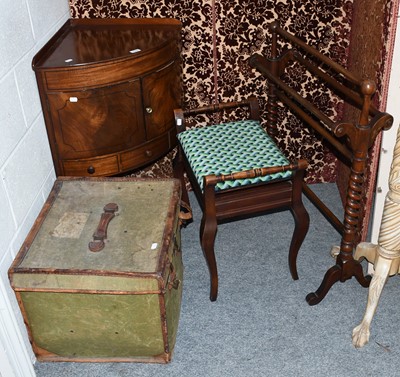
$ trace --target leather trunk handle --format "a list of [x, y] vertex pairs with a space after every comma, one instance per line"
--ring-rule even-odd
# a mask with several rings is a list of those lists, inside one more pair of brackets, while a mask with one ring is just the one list
[[93, 241], [90, 241], [88, 246], [90, 251], [95, 252], [101, 251], [104, 248], [105, 244], [104, 240], [107, 238], [107, 229], [110, 222], [115, 216], [115, 214], [118, 210], [118, 205], [115, 203], [108, 203], [103, 208], [104, 212], [102, 214], [98, 225], [96, 230], [93, 235]]

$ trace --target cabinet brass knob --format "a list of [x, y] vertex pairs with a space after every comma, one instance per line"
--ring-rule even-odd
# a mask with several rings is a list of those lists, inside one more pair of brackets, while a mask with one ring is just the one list
[[146, 149], [145, 154], [147, 157], [152, 157], [153, 153], [151, 150], [147, 150]]
[[95, 168], [93, 166], [89, 166], [87, 169], [87, 172], [90, 174], [94, 174], [95, 172]]
[[146, 107], [146, 111], [149, 115], [150, 114], [153, 112], [153, 109], [150, 107]]

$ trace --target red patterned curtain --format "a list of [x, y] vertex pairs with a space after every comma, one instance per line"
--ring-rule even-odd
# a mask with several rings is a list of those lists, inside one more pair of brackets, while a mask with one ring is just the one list
[[[183, 23], [182, 43], [184, 106], [191, 107], [229, 100], [237, 100], [250, 95], [258, 95], [262, 109], [266, 102], [266, 80], [248, 65], [247, 60], [254, 53], [269, 55], [270, 36], [266, 26], [275, 19], [279, 19], [282, 27], [301, 38], [338, 63], [360, 72], [354, 60], [355, 55], [372, 69], [372, 76], [380, 83], [379, 92], [385, 93], [385, 58], [389, 52], [387, 39], [393, 24], [391, 14], [392, 6], [397, 0], [327, 0], [323, 1], [305, 0], [206, 0], [202, 1], [182, 0], [69, 0], [72, 18], [102, 18], [171, 17], [179, 20]], [[306, 178], [308, 183], [321, 182], [337, 182], [341, 191], [345, 192], [347, 172], [338, 165], [338, 161], [329, 146], [293, 115], [282, 109], [279, 115], [281, 126], [277, 141], [291, 158], [305, 157], [310, 163]], [[306, 72], [294, 66], [289, 78], [293, 84], [324, 111], [330, 109], [332, 117], [341, 118], [345, 113], [335, 98], [308, 79]], [[137, 174], [144, 176], [167, 176], [171, 174], [171, 154], [162, 160]], [[373, 180], [369, 182], [367, 195], [372, 196]], [[360, 43], [359, 25], [362, 25], [364, 43]], [[364, 219], [364, 237], [369, 216]], [[377, 156], [370, 162], [375, 166]], [[374, 44], [372, 49], [368, 47], [372, 40]], [[373, 168], [370, 177], [374, 177]]]
[[[277, 18], [287, 30], [299, 36], [338, 62], [345, 65], [349, 44], [352, 1], [341, 0], [313, 1], [232, 0], [228, 1], [209, 0], [203, 1], [175, 0], [143, 1], [122, 0], [118, 1], [90, 0], [70, 0], [72, 17], [79, 18], [130, 17], [171, 17], [179, 19], [183, 25], [182, 39], [183, 43], [184, 95], [185, 106], [192, 107], [228, 100], [237, 100], [255, 93], [260, 99], [262, 108], [266, 101], [266, 81], [248, 65], [247, 60], [250, 55], [257, 52], [268, 55], [270, 38], [266, 26]], [[290, 116], [288, 120], [283, 119], [278, 142], [288, 151], [289, 157], [306, 157], [311, 163], [307, 178], [308, 182], [332, 182], [336, 180], [336, 160], [324, 142], [294, 117]], [[324, 107], [330, 105], [329, 98], [322, 92], [304, 84], [310, 95]], [[300, 71], [293, 71], [292, 79], [300, 84], [306, 82], [305, 73]], [[160, 165], [156, 168], [165, 170]], [[286, 113], [281, 116], [287, 118]]]

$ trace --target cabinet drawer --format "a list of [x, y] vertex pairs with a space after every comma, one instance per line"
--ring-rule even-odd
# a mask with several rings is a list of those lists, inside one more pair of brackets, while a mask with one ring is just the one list
[[121, 166], [121, 170], [123, 171], [136, 168], [147, 164], [153, 161], [164, 154], [169, 150], [169, 138], [167, 133], [164, 136], [141, 147], [125, 152], [120, 155]]
[[63, 165], [64, 175], [69, 176], [100, 176], [117, 174], [119, 172], [119, 168], [117, 155], [110, 156], [90, 159], [70, 160], [64, 160]]

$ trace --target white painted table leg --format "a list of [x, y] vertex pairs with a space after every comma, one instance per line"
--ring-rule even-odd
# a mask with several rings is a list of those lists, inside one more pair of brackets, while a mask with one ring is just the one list
[[361, 259], [365, 258], [369, 263], [374, 264], [377, 259], [378, 255], [378, 245], [372, 243], [366, 242], [362, 242], [357, 245], [354, 255], [354, 259], [358, 261], [361, 261]]
[[355, 254], [355, 259], [359, 259], [364, 256], [369, 262], [374, 264], [375, 271], [370, 284], [366, 311], [362, 321], [353, 331], [352, 339], [354, 347], [361, 347], [368, 343], [370, 332], [370, 326], [378, 304], [381, 293], [389, 275], [393, 275], [399, 273], [400, 256], [400, 128], [398, 129], [389, 179], [389, 193], [386, 195], [378, 242], [378, 245], [366, 243], [361, 243], [357, 246]]
[[370, 326], [377, 307], [382, 290], [389, 275], [390, 268], [393, 261], [392, 259], [387, 259], [379, 255], [375, 264], [375, 271], [369, 287], [367, 306], [364, 316], [361, 323], [353, 329], [352, 338], [353, 345], [357, 348], [363, 347], [364, 345], [368, 343], [370, 334]]

